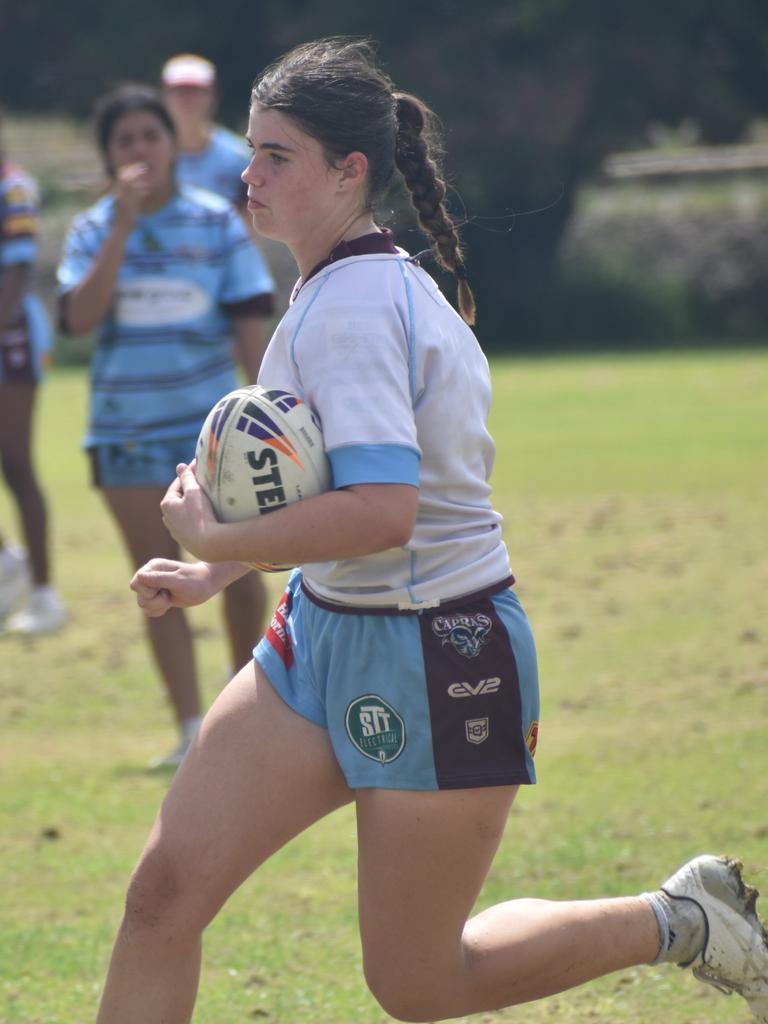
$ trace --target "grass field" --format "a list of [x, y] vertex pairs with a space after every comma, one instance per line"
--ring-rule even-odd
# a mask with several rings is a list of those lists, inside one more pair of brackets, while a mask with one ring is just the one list
[[[480, 903], [528, 895], [563, 898], [631, 892], [651, 887], [686, 858], [704, 850], [739, 854], [750, 877], [768, 892], [768, 401], [768, 353], [731, 353], [496, 361], [493, 425], [499, 451], [494, 483], [523, 600], [537, 630], [543, 689], [543, 719], [537, 760], [540, 784], [521, 795]], [[0, 1023], [79, 1024], [92, 1020], [127, 879], [167, 783], [142, 771], [146, 760], [172, 742], [170, 719], [149, 665], [122, 551], [87, 477], [78, 443], [84, 420], [85, 388], [82, 372], [53, 372], [42, 396], [37, 450], [52, 509], [58, 581], [73, 615], [65, 632], [35, 641], [0, 640], [0, 879]], [[241, 889], [209, 931], [196, 1022], [215, 1024], [258, 1020], [296, 1024], [383, 1024], [388, 1020], [363, 987], [356, 931], [354, 821], [346, 809], [301, 838]], [[630, 970], [554, 999], [477, 1018], [487, 1023], [695, 1024], [748, 1021], [740, 999], [726, 999], [671, 968]], [[216, 606], [194, 614], [209, 699], [221, 682], [226, 665]], [[10, 508], [1, 494], [0, 525], [10, 531]]]

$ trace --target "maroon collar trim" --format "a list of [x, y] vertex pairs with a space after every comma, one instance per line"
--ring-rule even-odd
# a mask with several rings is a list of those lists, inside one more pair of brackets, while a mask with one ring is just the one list
[[398, 251], [393, 242], [392, 232], [387, 228], [345, 241], [341, 241], [331, 252], [327, 258], [316, 265], [301, 284], [304, 284], [326, 267], [337, 261], [351, 257], [384, 253], [389, 254], [397, 254]]

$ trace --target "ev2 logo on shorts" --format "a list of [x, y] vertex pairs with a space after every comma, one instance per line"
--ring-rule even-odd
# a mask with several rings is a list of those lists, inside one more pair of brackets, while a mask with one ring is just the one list
[[450, 684], [447, 691], [449, 696], [453, 698], [466, 698], [497, 693], [501, 685], [501, 681], [500, 677], [491, 677], [487, 679], [482, 679], [475, 684], [463, 681], [461, 682]]
[[348, 707], [345, 718], [346, 730], [350, 740], [361, 754], [383, 765], [396, 759], [405, 747], [406, 733], [404, 721], [398, 713], [387, 701], [375, 694], [369, 694], [353, 700]]

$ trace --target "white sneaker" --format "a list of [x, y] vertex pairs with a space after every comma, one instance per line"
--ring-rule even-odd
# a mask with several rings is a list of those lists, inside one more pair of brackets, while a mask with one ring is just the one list
[[26, 554], [22, 549], [13, 545], [5, 545], [0, 550], [0, 625], [9, 614], [19, 605], [29, 585], [29, 569]]
[[30, 592], [24, 607], [9, 618], [6, 624], [6, 632], [29, 635], [38, 635], [53, 632], [61, 628], [67, 620], [67, 613], [56, 591], [50, 586], [34, 587]]
[[692, 968], [694, 976], [729, 995], [736, 992], [745, 998], [754, 1017], [763, 1024], [768, 1024], [768, 934], [756, 914], [757, 890], [745, 885], [741, 877], [741, 863], [728, 858], [702, 855], [685, 864], [660, 887], [671, 898], [692, 900], [702, 909], [706, 920], [707, 934], [703, 949], [692, 961], [679, 965]]
[[156, 772], [173, 772], [178, 768], [191, 743], [190, 739], [185, 738], [181, 740], [175, 748], [166, 754], [152, 759], [147, 766], [149, 771]]
[[177, 747], [164, 756], [158, 757], [149, 762], [148, 767], [149, 771], [175, 771], [178, 767], [195, 739], [200, 729], [203, 719], [202, 715], [195, 715], [184, 720], [181, 724], [181, 737]]

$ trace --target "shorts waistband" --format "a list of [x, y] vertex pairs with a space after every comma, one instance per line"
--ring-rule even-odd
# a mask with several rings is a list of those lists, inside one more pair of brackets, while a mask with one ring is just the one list
[[511, 575], [504, 579], [477, 591], [444, 600], [438, 599], [417, 604], [408, 607], [381, 605], [372, 606], [343, 604], [323, 598], [313, 592], [303, 578], [301, 582], [302, 592], [310, 601], [323, 609], [343, 614], [362, 615], [417, 615], [427, 611], [448, 610], [493, 596], [514, 585], [515, 577]]

